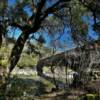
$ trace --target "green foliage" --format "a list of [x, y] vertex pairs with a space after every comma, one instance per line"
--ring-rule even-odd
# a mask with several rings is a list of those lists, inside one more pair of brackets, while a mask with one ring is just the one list
[[7, 60], [0, 60], [0, 67], [7, 67]]
[[8, 62], [9, 52], [8, 48], [4, 47], [1, 47], [0, 52], [0, 67], [7, 67]]
[[75, 32], [82, 34], [82, 35], [86, 35], [88, 31], [88, 25], [84, 22], [83, 21], [82, 16], [83, 16], [87, 13], [87, 9], [77, 0], [73, 0], [70, 2], [71, 8], [71, 14], [72, 14], [71, 18], [72, 16], [71, 21], [73, 30], [78, 30]]
[[81, 97], [79, 100], [97, 100], [98, 97], [97, 94], [86, 94], [86, 95]]
[[28, 67], [34, 67], [35, 66], [37, 62], [37, 58], [35, 57], [33, 57], [30, 55], [23, 53], [17, 65], [17, 66], [21, 68]]
[[[19, 62], [17, 66], [21, 68], [28, 67], [34, 67], [36, 64], [37, 60], [37, 56], [35, 55], [34, 54], [34, 53], [30, 55], [26, 54], [28, 53], [23, 52]], [[11, 52], [11, 48], [10, 50], [9, 45], [8, 47], [6, 46], [2, 46], [0, 49], [0, 67], [7, 67], [8, 63], [9, 56]], [[10, 43], [7, 44], [10, 45]]]
[[88, 100], [95, 100], [96, 95], [94, 94], [88, 94], [86, 95], [87, 99]]

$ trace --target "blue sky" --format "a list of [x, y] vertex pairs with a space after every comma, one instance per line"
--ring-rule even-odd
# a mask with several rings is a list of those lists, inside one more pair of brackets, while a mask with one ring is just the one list
[[85, 16], [84, 15], [83, 20], [89, 25], [88, 36], [89, 37], [92, 39], [97, 40], [98, 38], [98, 33], [96, 33], [93, 29], [92, 25], [94, 24], [93, 17], [89, 17]]
[[15, 2], [15, 0], [8, 0], [8, 4], [11, 5], [13, 5]]
[[[85, 16], [83, 18], [84, 22], [86, 22], [89, 26], [89, 28], [87, 38], [92, 39], [90, 40], [94, 40], [98, 39], [98, 36], [96, 32], [94, 31], [93, 30], [92, 25], [94, 24], [93, 19], [94, 18], [90, 18]], [[67, 29], [66, 29], [64, 34], [60, 39], [60, 41], [63, 45], [65, 41], [66, 43], [66, 45], [68, 49], [74, 47], [73, 41], [72, 41], [69, 30]], [[21, 33], [21, 30], [17, 29], [15, 31], [11, 31], [13, 30], [9, 28], [9, 32], [8, 33], [11, 38], [14, 33], [15, 32], [14, 38], [15, 37], [17, 39]], [[49, 46], [50, 39], [49, 38], [47, 34], [46, 34], [43, 36], [47, 38], [45, 38], [47, 42], [46, 42], [45, 46]], [[30, 17], [32, 13], [31, 13], [29, 8], [27, 7], [25, 7], [24, 10], [27, 11], [27, 12]], [[15, 0], [8, 0], [9, 5], [13, 5], [15, 2]]]

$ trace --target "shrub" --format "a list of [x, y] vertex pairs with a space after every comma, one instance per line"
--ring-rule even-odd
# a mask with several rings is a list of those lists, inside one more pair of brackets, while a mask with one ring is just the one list
[[33, 57], [27, 54], [23, 53], [17, 65], [17, 66], [21, 68], [28, 67], [34, 67], [36, 65], [37, 59], [38, 58], [33, 58]]
[[80, 100], [97, 100], [97, 95], [95, 94], [86, 94], [86, 95], [81, 97]]

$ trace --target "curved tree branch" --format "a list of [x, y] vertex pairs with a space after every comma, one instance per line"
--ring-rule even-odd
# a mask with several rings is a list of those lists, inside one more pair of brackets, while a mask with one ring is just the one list
[[61, 0], [63, 1], [60, 0], [54, 4], [43, 12], [43, 17], [42, 15], [41, 21], [45, 19], [48, 15], [49, 14], [53, 13], [60, 10], [65, 7], [67, 7], [67, 4], [65, 4], [71, 0]]
[[[33, 33], [37, 31], [39, 27], [40, 23], [39, 21], [40, 17], [40, 14], [42, 9], [44, 5], [46, 0], [41, 0], [39, 4], [38, 5], [37, 14], [36, 12], [35, 20], [34, 24], [32, 28], [27, 25], [23, 27], [21, 28], [23, 28], [23, 32], [19, 37], [16, 42], [12, 50], [9, 61], [10, 61], [9, 70], [9, 74], [10, 74], [16, 65], [20, 58], [20, 56], [24, 47], [24, 45], [30, 34], [33, 32]], [[12, 25], [14, 26], [18, 26], [21, 27], [17, 24], [13, 23]], [[33, 18], [32, 16], [32, 18], [31, 21]]]

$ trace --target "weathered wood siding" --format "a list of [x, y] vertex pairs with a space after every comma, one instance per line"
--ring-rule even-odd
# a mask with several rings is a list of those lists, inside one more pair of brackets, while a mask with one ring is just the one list
[[91, 66], [98, 64], [96, 65], [100, 67], [99, 64], [100, 66], [100, 41], [94, 41], [96, 42], [92, 42], [84, 46], [78, 47], [74, 49], [68, 51], [62, 52], [58, 54], [52, 55], [52, 56], [40, 59], [38, 63], [37, 64], [37, 69], [38, 73], [42, 73], [43, 66], [67, 66], [74, 70], [78, 72], [80, 71], [80, 72], [84, 70], [85, 71], [87, 71], [87, 69], [93, 67]]

